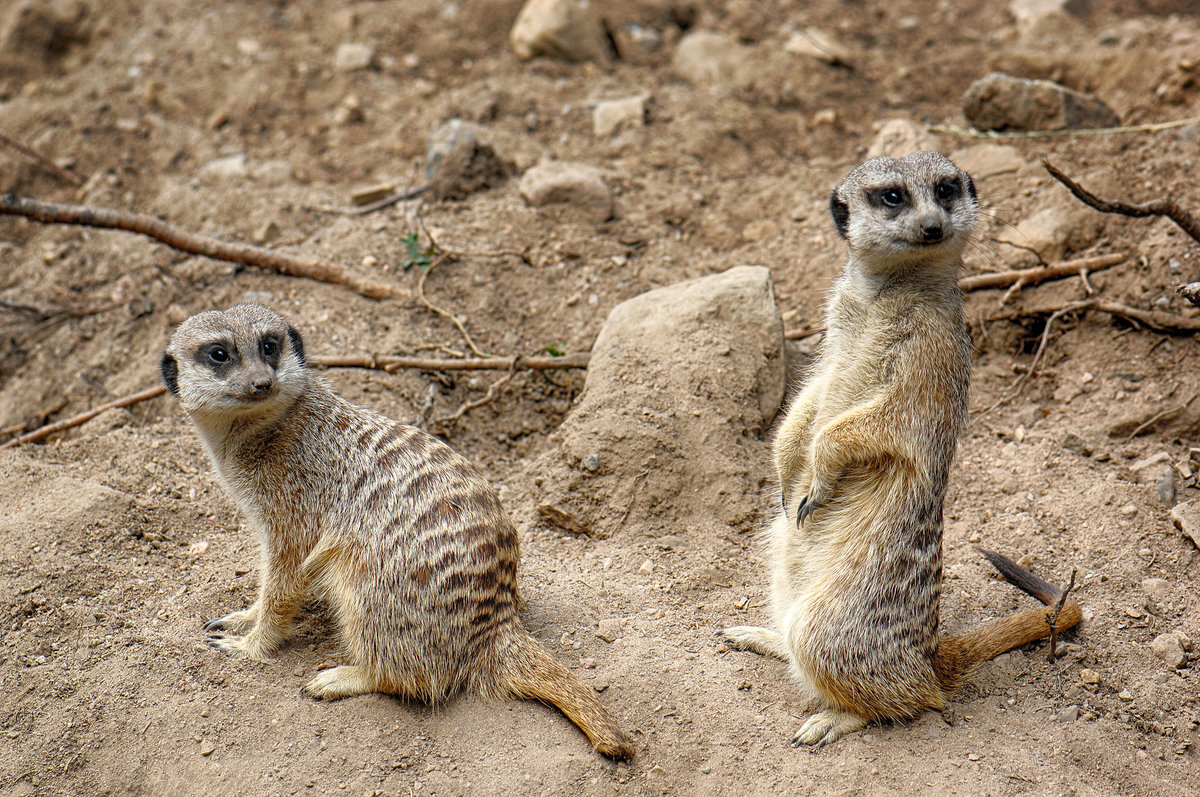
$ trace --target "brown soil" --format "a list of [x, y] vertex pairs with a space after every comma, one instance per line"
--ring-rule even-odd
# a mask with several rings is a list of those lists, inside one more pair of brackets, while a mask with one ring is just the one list
[[[484, 468], [521, 526], [527, 625], [595, 689], [636, 740], [637, 758], [628, 766], [600, 759], [562, 715], [529, 701], [490, 705], [465, 696], [433, 709], [378, 695], [320, 704], [300, 696], [299, 687], [338, 652], [319, 606], [305, 614], [290, 645], [268, 663], [233, 660], [203, 647], [201, 622], [249, 602], [257, 580], [254, 542], [212, 474], [191, 426], [168, 397], [108, 413], [47, 443], [0, 451], [0, 794], [768, 794], [1196, 794], [1197, 667], [1167, 667], [1149, 643], [1168, 630], [1200, 638], [1197, 547], [1175, 529], [1153, 481], [1129, 466], [1161, 451], [1179, 468], [1178, 501], [1200, 496], [1187, 462], [1200, 433], [1200, 346], [1189, 336], [1162, 335], [1092, 311], [1056, 321], [1041, 368], [1005, 403], [1039, 341], [1048, 312], [994, 321], [1007, 312], [1055, 307], [1086, 295], [1075, 277], [1026, 289], [998, 308], [1002, 290], [969, 296], [977, 352], [972, 407], [947, 503], [944, 626], [953, 631], [1030, 604], [987, 570], [975, 543], [1024, 558], [1045, 577], [1064, 583], [1074, 568], [1087, 618], [1052, 665], [1042, 642], [989, 662], [946, 712], [859, 732], [814, 755], [787, 745], [810, 708], [780, 663], [725, 649], [713, 633], [725, 625], [766, 621], [766, 565], [754, 534], [775, 503], [765, 429], [730, 467], [715, 523], [712, 498], [676, 490], [606, 537], [572, 536], [541, 522], [532, 464], [562, 444], [554, 434], [581, 394], [585, 372], [518, 373], [493, 400], [433, 429]], [[88, 179], [80, 192], [12, 150], [0, 150], [0, 190], [153, 213], [198, 233], [249, 242], [274, 224], [274, 245], [416, 289], [402, 237], [424, 226], [455, 258], [437, 265], [424, 286], [430, 299], [458, 316], [482, 350], [506, 354], [588, 350], [613, 306], [646, 290], [749, 263], [769, 266], [787, 329], [811, 327], [844, 256], [825, 209], [829, 189], [864, 156], [880, 121], [962, 125], [959, 101], [970, 82], [997, 68], [1099, 94], [1129, 124], [1200, 115], [1200, 21], [1185, 2], [1092, 0], [1081, 14], [1022, 30], [1001, 3], [974, 13], [934, 0], [887, 3], [614, 0], [601, 4], [625, 56], [610, 67], [516, 60], [506, 41], [518, 0], [226, 3], [56, 0], [7, 4], [0, 68], [0, 128]], [[315, 354], [469, 354], [459, 330], [415, 301], [374, 301], [339, 288], [178, 253], [135, 235], [0, 219], [0, 428], [36, 426], [152, 385], [171, 324], [190, 312], [257, 297], [293, 317]], [[1160, 132], [1011, 140], [1024, 165], [977, 177], [990, 214], [966, 265], [971, 273], [1026, 264], [1026, 253], [994, 243], [1035, 212], [1076, 205], [1039, 167], [1044, 154], [1097, 190], [1139, 201], [1166, 194], [1200, 210], [1196, 125]], [[1168, 222], [1087, 214], [1064, 246], [1066, 256], [1122, 250], [1131, 260], [1090, 280], [1105, 299], [1188, 315], [1172, 288], [1200, 277], [1198, 246]], [[421, 182], [426, 136], [452, 116], [482, 124], [501, 163], [459, 200], [408, 202], [363, 217], [323, 213], [366, 184]], [[483, 396], [497, 374], [334, 370], [328, 376], [347, 397], [401, 419], [438, 419]], [[550, 156], [599, 166], [616, 195], [617, 218], [599, 225], [567, 209], [529, 209], [507, 174]], [[694, 88], [672, 74], [671, 56], [686, 24], [736, 36], [756, 58], [751, 78], [720, 89]], [[649, 93], [648, 125], [597, 139], [590, 120], [595, 101]], [[853, 71], [785, 52], [789, 29], [822, 27], [855, 53]], [[345, 74], [331, 68], [339, 43], [371, 42], [377, 66]], [[663, 31], [662, 48], [639, 52], [627, 32], [632, 21]], [[936, 133], [939, 149], [970, 158], [980, 142]], [[229, 176], [205, 164], [244, 153], [245, 174]], [[811, 352], [812, 338], [788, 345], [792, 374]], [[649, 460], [610, 463], [630, 475], [654, 468]], [[602, 620], [620, 621], [616, 642], [596, 636]], [[693, 352], [662, 347], [663, 361], [685, 362]], [[701, 430], [670, 445], [710, 440]]]

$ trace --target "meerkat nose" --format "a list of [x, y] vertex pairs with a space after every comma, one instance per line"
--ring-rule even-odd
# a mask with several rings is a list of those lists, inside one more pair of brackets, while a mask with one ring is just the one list
[[920, 232], [923, 242], [932, 243], [940, 241], [945, 236], [944, 228], [940, 221], [935, 221], [931, 220], [922, 222], [920, 228]]
[[253, 392], [257, 395], [263, 395], [269, 392], [274, 381], [269, 377], [264, 377], [255, 380], [252, 384]]

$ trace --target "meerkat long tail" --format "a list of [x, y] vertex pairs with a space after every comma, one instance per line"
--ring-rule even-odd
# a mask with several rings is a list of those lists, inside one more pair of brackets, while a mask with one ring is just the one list
[[[979, 664], [1020, 645], [1050, 636], [1054, 608], [1063, 595], [1062, 589], [1040, 578], [1006, 557], [993, 552], [980, 550], [983, 554], [1009, 582], [1049, 607], [1022, 611], [988, 623], [962, 636], [940, 638], [935, 661], [935, 670], [943, 691], [949, 694], [956, 690]], [[1079, 604], [1069, 597], [1064, 601], [1055, 623], [1055, 630], [1061, 631], [1071, 628], [1083, 619]]]
[[583, 731], [597, 752], [614, 759], [630, 759], [635, 755], [631, 743], [604, 706], [595, 698], [595, 691], [550, 655], [542, 645], [522, 628], [517, 627], [512, 632], [496, 674], [496, 690], [500, 696], [534, 699], [555, 707]]

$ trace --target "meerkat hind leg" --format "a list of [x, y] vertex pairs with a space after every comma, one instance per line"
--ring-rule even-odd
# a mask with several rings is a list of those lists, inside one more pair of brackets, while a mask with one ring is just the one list
[[791, 742], [792, 746], [811, 745], [814, 750], [819, 749], [836, 741], [845, 735], [864, 727], [867, 723], [862, 717], [842, 710], [830, 709], [811, 716], [793, 738]]
[[315, 699], [332, 700], [380, 691], [375, 681], [364, 667], [352, 665], [342, 665], [322, 671], [304, 686], [304, 692]]
[[735, 649], [752, 651], [762, 655], [774, 657], [785, 661], [789, 661], [789, 653], [783, 638], [780, 634], [765, 628], [750, 626], [735, 626], [724, 629], [721, 634]]

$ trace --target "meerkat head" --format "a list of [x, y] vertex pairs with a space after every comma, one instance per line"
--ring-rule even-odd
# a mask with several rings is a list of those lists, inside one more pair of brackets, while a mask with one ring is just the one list
[[921, 264], [957, 262], [966, 243], [978, 224], [978, 205], [976, 189], [971, 177], [942, 155], [934, 152], [916, 152], [899, 159], [886, 157], [872, 159], [855, 168], [833, 192], [830, 202], [831, 212], [838, 231], [857, 260], [876, 270], [887, 270]]
[[174, 333], [161, 360], [162, 374], [167, 388], [197, 421], [206, 417], [248, 420], [271, 417], [291, 406], [304, 391], [310, 379], [301, 335], [283, 316], [261, 305], [240, 303], [224, 311], [205, 311], [187, 318]]

